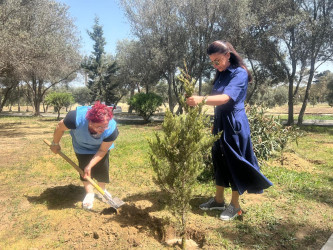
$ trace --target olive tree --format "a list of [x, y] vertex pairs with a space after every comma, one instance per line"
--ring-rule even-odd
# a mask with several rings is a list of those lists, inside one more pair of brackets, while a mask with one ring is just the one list
[[[215, 1], [171, 0], [160, 0], [156, 1], [150, 0], [121, 0], [122, 4], [132, 28], [134, 35], [149, 54], [148, 60], [153, 61], [157, 67], [156, 71], [161, 73], [161, 77], [168, 83], [168, 100], [169, 108], [172, 113], [176, 104], [173, 95], [179, 103], [183, 91], [179, 82], [176, 77], [178, 67], [182, 66], [185, 58], [188, 65], [188, 70], [195, 80], [201, 80], [209, 67], [206, 53], [206, 49], [208, 45], [213, 39], [217, 39], [222, 28], [216, 25], [218, 20], [222, 20], [221, 13], [222, 6], [220, 5], [221, 1], [213, 0]], [[145, 59], [143, 65], [151, 65]], [[202, 91], [200, 85], [199, 91]]]
[[60, 112], [62, 108], [67, 107], [74, 103], [74, 99], [71, 93], [61, 92], [51, 92], [53, 93], [49, 93], [45, 98], [45, 103], [46, 101], [47, 105], [51, 105], [53, 106], [55, 111], [58, 114], [57, 119], [58, 121], [60, 118]]
[[[308, 0], [284, 0], [280, 1], [252, 0], [250, 3], [251, 9], [251, 13], [254, 17], [255, 22], [249, 26], [249, 31], [253, 33], [252, 39], [252, 43], [257, 45], [261, 52], [269, 51], [271, 60], [270, 66], [279, 66], [283, 71], [288, 83], [288, 124], [294, 124], [293, 111], [294, 100], [298, 94], [298, 88], [300, 83], [305, 80], [307, 85], [303, 101], [298, 120], [298, 124], [302, 123], [304, 113], [309, 97], [310, 90], [314, 75], [318, 67], [323, 63], [333, 59], [333, 47], [332, 43], [333, 25], [332, 19], [333, 9], [333, 3], [329, 0], [320, 0], [316, 1]], [[253, 51], [252, 55], [255, 59], [258, 51]], [[265, 65], [269, 65], [266, 61]]]
[[78, 50], [79, 44], [78, 35], [72, 19], [68, 16], [68, 6], [51, 0], [33, 0], [29, 1], [19, 0], [3, 0], [0, 5], [0, 17], [5, 24], [0, 28], [2, 36], [4, 34], [5, 42], [0, 45], [1, 56], [0, 63], [2, 77], [9, 77], [8, 71], [13, 72], [10, 77], [14, 76], [17, 79], [25, 82], [26, 88], [29, 93], [25, 95], [32, 97], [31, 102], [34, 108], [35, 115], [40, 115], [40, 105], [48, 89], [57, 84], [73, 78], [76, 71], [79, 69], [80, 57]]

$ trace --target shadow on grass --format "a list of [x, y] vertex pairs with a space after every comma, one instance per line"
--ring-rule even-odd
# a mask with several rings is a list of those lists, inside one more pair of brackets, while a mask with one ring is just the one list
[[329, 229], [325, 229], [319, 228], [313, 225], [301, 223], [292, 220], [274, 223], [264, 222], [259, 225], [251, 225], [248, 221], [237, 221], [235, 227], [221, 227], [217, 230], [223, 238], [238, 242], [238, 246], [243, 246], [250, 249], [320, 249], [325, 244], [331, 233]]
[[190, 202], [191, 208], [191, 212], [195, 214], [201, 215], [208, 214], [206, 215], [215, 217], [221, 213], [219, 210], [205, 211], [200, 209], [199, 206], [201, 204], [206, 202], [212, 198], [211, 196], [200, 196], [193, 198]]
[[117, 123], [117, 124], [128, 125], [137, 125], [154, 126], [159, 125], [163, 122], [161, 121], [146, 122], [143, 120], [127, 120], [115, 119]]
[[[24, 137], [30, 135], [35, 135], [36, 133], [36, 131], [35, 130], [31, 130], [30, 131], [31, 127], [28, 122], [13, 122], [1, 123], [0, 126], [0, 137], [5, 138], [19, 138]], [[51, 133], [49, 131], [42, 128], [41, 128], [39, 132], [37, 133], [42, 134], [47, 134]], [[44, 122], [46, 120], [40, 120]]]
[[53, 122], [51, 123], [55, 122], [59, 122], [62, 118], [61, 117], [58, 121], [57, 117], [52, 118], [48, 117], [49, 118], [43, 118], [38, 120], [38, 121], [43, 122]]
[[164, 191], [154, 191], [152, 192], [144, 193], [140, 193], [129, 196], [124, 199], [124, 201], [129, 202], [148, 201], [153, 205], [149, 207], [147, 207], [143, 210], [147, 212], [151, 212], [160, 211], [164, 209], [170, 196], [169, 195], [169, 194]]
[[333, 127], [331, 126], [327, 127], [323, 126], [318, 126], [312, 125], [310, 126], [300, 126], [300, 129], [303, 131], [314, 133], [323, 134], [328, 133], [326, 134], [333, 135]]
[[321, 188], [316, 188], [300, 187], [302, 188], [297, 188], [286, 190], [289, 192], [293, 194], [297, 193], [303, 197], [308, 200], [313, 200], [322, 203], [324, 203], [332, 207], [333, 207], [333, 195], [331, 189]]
[[68, 208], [75, 208], [75, 202], [82, 201], [85, 195], [85, 189], [81, 186], [77, 186], [70, 184], [71, 185], [52, 187], [53, 188], [48, 188], [44, 191], [38, 196], [26, 196], [27, 200], [31, 203], [40, 204], [46, 204], [48, 209], [53, 210]]
[[5, 138], [22, 137], [26, 135], [26, 133], [24, 133], [21, 131], [17, 130], [17, 126], [22, 124], [22, 122], [6, 122], [8, 123], [4, 123], [0, 124], [0, 137]]
[[333, 185], [333, 178], [331, 177], [326, 178], [328, 179], [328, 181], [332, 183], [332, 187]]
[[[220, 238], [216, 239], [220, 241], [224, 239], [232, 242], [236, 242], [236, 245], [242, 249], [242, 247], [249, 249], [320, 249], [326, 242], [332, 233], [329, 228], [320, 228], [313, 225], [297, 221], [299, 218], [286, 220], [288, 219], [275, 218], [273, 214], [267, 221], [261, 220], [258, 214], [258, 221], [254, 218], [248, 218], [247, 213], [243, 211], [243, 215], [234, 220], [229, 222], [221, 221], [221, 226], [215, 229]], [[211, 197], [196, 197], [190, 201], [192, 208], [192, 213], [211, 216], [217, 219], [221, 212], [216, 210], [210, 211], [203, 211], [198, 208], [200, 204], [207, 201]]]

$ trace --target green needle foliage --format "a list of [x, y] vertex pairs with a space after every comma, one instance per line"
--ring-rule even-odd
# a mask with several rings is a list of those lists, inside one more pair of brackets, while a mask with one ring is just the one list
[[[162, 132], [156, 133], [154, 138], [148, 141], [151, 150], [150, 155], [150, 161], [157, 176], [156, 183], [164, 190], [170, 194], [169, 208], [180, 221], [180, 231], [182, 239], [182, 248], [185, 249], [186, 229], [186, 222], [187, 214], [190, 208], [189, 202], [193, 197], [193, 190], [197, 182], [197, 178], [204, 168], [204, 156], [207, 149], [211, 147], [213, 143], [218, 137], [212, 136], [210, 132], [210, 121], [209, 116], [204, 113], [202, 109], [205, 101], [194, 107], [187, 106], [185, 97], [182, 97], [181, 103], [185, 111], [182, 115], [174, 115], [168, 110], [167, 110], [162, 127]], [[179, 79], [182, 83], [186, 93], [186, 97], [193, 94], [195, 82], [191, 78], [185, 71], [181, 71]]]

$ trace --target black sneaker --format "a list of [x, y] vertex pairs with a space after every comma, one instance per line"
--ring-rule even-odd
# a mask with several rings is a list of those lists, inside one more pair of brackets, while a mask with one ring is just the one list
[[199, 206], [200, 209], [203, 210], [224, 210], [225, 208], [225, 204], [224, 202], [220, 203], [216, 202], [214, 197], [212, 198], [207, 202], [200, 205]]

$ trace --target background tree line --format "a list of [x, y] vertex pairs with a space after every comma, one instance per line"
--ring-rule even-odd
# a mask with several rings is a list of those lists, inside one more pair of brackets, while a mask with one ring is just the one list
[[79, 41], [77, 32], [72, 20], [68, 14], [68, 8], [66, 5], [47, 0], [4, 0], [0, 2], [0, 36], [1, 40], [0, 49], [0, 112], [4, 105], [14, 90], [17, 90], [18, 96], [24, 95], [29, 104], [34, 107], [35, 116], [40, 114], [40, 106], [46, 93], [51, 87], [61, 83], [68, 82], [74, 78], [76, 73], [79, 68], [81, 57], [78, 50], [79, 46]]
[[[109, 104], [115, 104], [127, 95], [132, 96], [137, 92], [151, 92], [160, 93], [172, 112], [182, 112], [181, 108], [174, 110], [184, 93], [183, 85], [176, 77], [186, 61], [189, 73], [197, 83], [197, 90], [200, 95], [209, 93], [214, 71], [205, 52], [209, 43], [218, 39], [229, 40], [246, 60], [254, 79], [250, 85], [247, 101], [253, 104], [263, 102], [269, 106], [288, 102], [288, 124], [294, 124], [294, 103], [303, 103], [297, 123], [301, 124], [307, 104], [330, 100], [331, 73], [327, 72], [318, 75], [317, 68], [324, 63], [332, 61], [333, 57], [332, 39], [333, 35], [333, 2], [328, 0], [243, 0], [239, 1], [223, 0], [119, 0], [132, 27], [133, 40], [118, 41], [116, 55], [107, 54], [104, 49], [106, 42], [97, 16], [89, 34], [94, 43], [92, 54], [81, 59], [78, 52], [79, 42], [75, 27], [68, 13], [66, 5], [49, 0], [2, 0], [0, 4], [0, 36], [3, 41], [0, 46], [0, 63], [1, 109], [14, 91], [25, 96], [35, 109], [35, 113], [39, 115], [39, 106], [48, 90], [58, 84], [65, 84], [74, 78], [76, 74], [83, 74], [86, 78], [86, 91], [87, 103], [98, 99]], [[325, 92], [320, 84], [327, 86]]]

